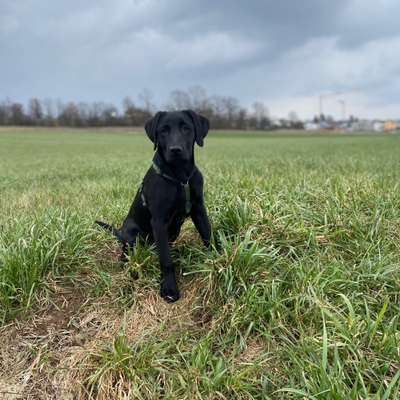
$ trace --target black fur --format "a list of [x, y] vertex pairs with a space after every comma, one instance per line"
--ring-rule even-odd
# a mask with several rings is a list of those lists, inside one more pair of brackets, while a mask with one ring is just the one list
[[145, 129], [156, 150], [154, 160], [163, 173], [173, 178], [176, 182], [159, 175], [152, 166], [147, 172], [143, 180], [143, 188], [142, 192], [146, 201], [143, 205], [141, 191], [137, 192], [128, 214], [120, 230], [99, 220], [95, 222], [114, 235], [122, 245], [122, 260], [126, 261], [129, 250], [133, 249], [137, 237], [155, 243], [158, 252], [161, 272], [161, 281], [160, 294], [165, 300], [172, 302], [179, 299], [179, 291], [176, 280], [175, 269], [170, 254], [170, 244], [178, 237], [182, 225], [186, 217], [185, 206], [186, 197], [182, 186], [177, 181], [184, 183], [189, 179], [191, 201], [192, 205], [190, 215], [206, 247], [210, 245], [211, 230], [203, 199], [203, 178], [194, 161], [194, 143], [203, 146], [203, 140], [209, 129], [209, 123], [207, 119], [190, 110], [185, 110], [177, 112], [159, 112], [145, 124]]

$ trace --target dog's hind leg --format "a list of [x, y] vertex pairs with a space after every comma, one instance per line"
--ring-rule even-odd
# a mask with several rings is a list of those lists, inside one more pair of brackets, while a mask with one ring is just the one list
[[124, 222], [122, 227], [120, 231], [121, 235], [122, 250], [120, 258], [120, 261], [126, 263], [129, 259], [129, 254], [133, 251], [136, 241], [136, 239], [140, 233], [140, 229], [136, 223], [130, 218], [127, 218]]
[[119, 260], [123, 263], [125, 263], [129, 261], [129, 254], [133, 252], [134, 247], [134, 243], [128, 243], [126, 242], [122, 244], [122, 249], [121, 254]]
[[140, 229], [136, 223], [130, 218], [126, 218], [121, 229], [118, 229], [106, 223], [99, 221], [94, 221], [104, 229], [108, 231], [116, 237], [122, 246], [122, 252], [120, 257], [120, 261], [124, 263], [129, 260], [129, 253], [133, 251], [137, 236], [140, 234]]

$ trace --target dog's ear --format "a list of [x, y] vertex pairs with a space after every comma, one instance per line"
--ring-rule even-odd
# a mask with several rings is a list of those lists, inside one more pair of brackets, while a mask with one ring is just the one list
[[195, 130], [195, 140], [197, 144], [201, 147], [203, 146], [203, 140], [207, 134], [209, 130], [210, 124], [209, 125], [209, 120], [203, 116], [198, 114], [195, 112], [191, 110], [184, 110], [184, 114], [185, 112], [191, 119], [193, 123]]
[[154, 151], [157, 147], [158, 140], [157, 135], [157, 128], [161, 117], [167, 113], [163, 111], [159, 111], [150, 119], [146, 121], [145, 126], [145, 130], [149, 138], [154, 144]]

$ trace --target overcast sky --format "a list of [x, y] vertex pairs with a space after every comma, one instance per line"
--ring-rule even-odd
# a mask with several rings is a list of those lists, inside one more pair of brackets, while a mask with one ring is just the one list
[[346, 100], [348, 112], [363, 117], [400, 117], [400, 0], [212, 0], [0, 0], [0, 99], [8, 98], [24, 102], [31, 96], [80, 101], [102, 100], [120, 105], [123, 97], [129, 95], [134, 98], [144, 87], [152, 91], [155, 102], [162, 108], [171, 90], [201, 85], [211, 94], [236, 96], [245, 106], [256, 100], [264, 101], [273, 116], [285, 116], [293, 109], [304, 119], [318, 113], [318, 94], [329, 92], [350, 92], [324, 102], [325, 112], [340, 116], [340, 100]]

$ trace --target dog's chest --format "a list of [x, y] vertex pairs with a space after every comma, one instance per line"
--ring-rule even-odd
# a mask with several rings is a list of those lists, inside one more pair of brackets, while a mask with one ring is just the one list
[[175, 202], [175, 213], [179, 216], [184, 216], [184, 217], [190, 214], [191, 206], [190, 186], [188, 184], [187, 186], [181, 185], [176, 192], [175, 199], [174, 204]]

